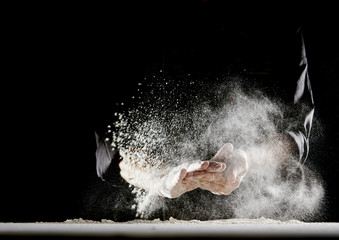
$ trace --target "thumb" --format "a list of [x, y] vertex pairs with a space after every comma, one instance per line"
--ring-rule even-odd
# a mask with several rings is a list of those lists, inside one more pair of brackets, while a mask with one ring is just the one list
[[210, 160], [215, 161], [222, 161], [231, 153], [232, 153], [234, 147], [233, 146], [231, 143], [225, 143], [218, 151], [215, 156]]

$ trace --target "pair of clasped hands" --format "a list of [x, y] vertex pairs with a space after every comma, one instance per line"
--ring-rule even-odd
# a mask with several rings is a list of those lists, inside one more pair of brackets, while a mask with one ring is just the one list
[[239, 149], [235, 149], [231, 143], [225, 143], [216, 154], [215, 156], [208, 161], [199, 161], [191, 163], [186, 163], [169, 170], [162, 174], [157, 188], [159, 195], [169, 198], [176, 198], [187, 192], [191, 191], [197, 188], [210, 191], [214, 194], [221, 195], [228, 195], [233, 191], [239, 187], [240, 183], [248, 170], [248, 162], [246, 153]]

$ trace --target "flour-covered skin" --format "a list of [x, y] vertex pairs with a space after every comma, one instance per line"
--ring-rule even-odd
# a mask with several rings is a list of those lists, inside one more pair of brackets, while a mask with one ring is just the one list
[[208, 161], [192, 163], [188, 165], [184, 164], [170, 171], [164, 176], [162, 181], [158, 188], [159, 193], [164, 197], [173, 198], [178, 197], [186, 192], [199, 188], [206, 190], [219, 195], [227, 195], [239, 187], [241, 181], [248, 171], [248, 165], [246, 153], [238, 149], [233, 151], [233, 145], [229, 143], [225, 143], [213, 158]]
[[155, 188], [159, 195], [169, 198], [176, 198], [187, 192], [191, 191], [197, 188], [203, 189], [219, 195], [227, 195], [239, 187], [240, 183], [248, 170], [247, 156], [244, 152], [238, 149], [234, 150], [232, 143], [225, 143], [220, 149], [215, 156], [208, 161], [198, 161], [190, 163], [184, 163], [176, 167], [165, 169], [160, 175], [153, 172], [147, 171], [147, 168], [141, 169], [135, 166], [128, 165], [128, 157], [126, 160], [122, 160], [119, 165], [121, 170], [120, 174], [129, 183], [145, 189], [150, 190]]
[[226, 168], [224, 172], [219, 174], [217, 173], [206, 173], [206, 175], [210, 175], [209, 182], [202, 182], [200, 188], [211, 191], [212, 193], [222, 195], [227, 195], [234, 191], [234, 190], [238, 188], [242, 180], [245, 176], [248, 171], [249, 167], [248, 159], [247, 154], [243, 151], [239, 149], [235, 149], [231, 143], [225, 143], [222, 147], [217, 153], [211, 160], [217, 162], [224, 163], [226, 164]]

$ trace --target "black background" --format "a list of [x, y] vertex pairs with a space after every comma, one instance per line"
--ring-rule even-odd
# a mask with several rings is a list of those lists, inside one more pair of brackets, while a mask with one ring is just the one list
[[161, 69], [173, 77], [189, 72], [193, 78], [213, 77], [229, 72], [249, 77], [254, 81], [274, 77], [282, 82], [290, 73], [291, 62], [287, 60], [285, 53], [295, 48], [294, 36], [299, 28], [303, 29], [310, 72], [318, 117], [322, 120], [324, 131], [324, 143], [316, 149], [318, 169], [325, 181], [326, 193], [326, 216], [319, 219], [323, 221], [339, 221], [339, 202], [336, 184], [339, 175], [338, 144], [339, 133], [336, 124], [339, 120], [338, 110], [338, 76], [339, 60], [337, 30], [333, 6], [309, 6], [252, 4], [241, 2], [231, 5], [227, 1], [198, 0], [194, 1], [114, 1], [109, 5], [76, 4], [27, 6], [13, 6], [7, 19], [8, 29], [6, 50], [9, 52], [5, 66], [7, 74], [3, 76], [2, 98], [3, 138], [1, 164], [1, 188], [0, 221], [63, 221], [70, 218], [82, 217], [79, 211], [83, 194], [91, 183], [97, 181], [95, 165], [95, 144], [94, 131], [102, 129], [111, 121], [113, 112], [118, 109], [116, 103], [127, 102], [136, 91], [138, 82], [142, 81], [146, 73]]

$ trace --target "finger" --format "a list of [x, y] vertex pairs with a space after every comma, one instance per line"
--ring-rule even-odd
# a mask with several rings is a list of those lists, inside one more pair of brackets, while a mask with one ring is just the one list
[[185, 178], [185, 179], [189, 178], [193, 176], [195, 172], [187, 172]]
[[185, 169], [181, 169], [179, 173], [178, 180], [179, 182], [182, 181], [185, 177], [187, 173], [187, 170]]
[[173, 186], [177, 184], [185, 178], [187, 171], [185, 168], [181, 168], [183, 169], [177, 170], [169, 174], [168, 175], [166, 180], [166, 184], [169, 186]]
[[201, 171], [207, 169], [209, 165], [209, 162], [207, 161], [204, 161], [200, 162], [195, 162], [189, 165], [187, 169], [187, 172]]
[[222, 189], [223, 185], [221, 184], [220, 184], [213, 182], [202, 181], [199, 186], [201, 189], [208, 190], [212, 192], [217, 192]]
[[226, 168], [226, 164], [221, 162], [210, 161], [209, 164], [208, 168], [204, 171], [209, 172], [223, 172]]
[[184, 179], [194, 178], [198, 179], [199, 178], [203, 178], [205, 174], [206, 176], [206, 174], [210, 172], [204, 171], [194, 171], [192, 172], [187, 172], [186, 177], [185, 175]]
[[171, 190], [180, 183], [181, 183], [185, 176], [187, 172], [186, 169], [183, 168], [178, 171], [176, 171], [172, 174], [169, 174], [165, 180], [165, 189], [169, 189]]
[[228, 172], [226, 177], [225, 178], [224, 173], [214, 172], [209, 172], [203, 171], [201, 172], [194, 172], [192, 176], [190, 177], [193, 179], [195, 179], [195, 181], [198, 181], [202, 184], [211, 184], [209, 185], [218, 184], [223, 186], [227, 186], [232, 185], [238, 182], [239, 182], [236, 175], [232, 172]]
[[211, 182], [216, 181], [221, 179], [220, 175], [219, 178], [218, 175], [220, 173], [210, 172], [203, 171], [201, 172], [194, 172], [192, 177], [190, 178], [193, 179], [196, 181], [203, 182]]
[[216, 154], [211, 160], [216, 161], [223, 161], [223, 159], [231, 153], [232, 153], [233, 149], [233, 145], [230, 143], [225, 143], [219, 150]]

